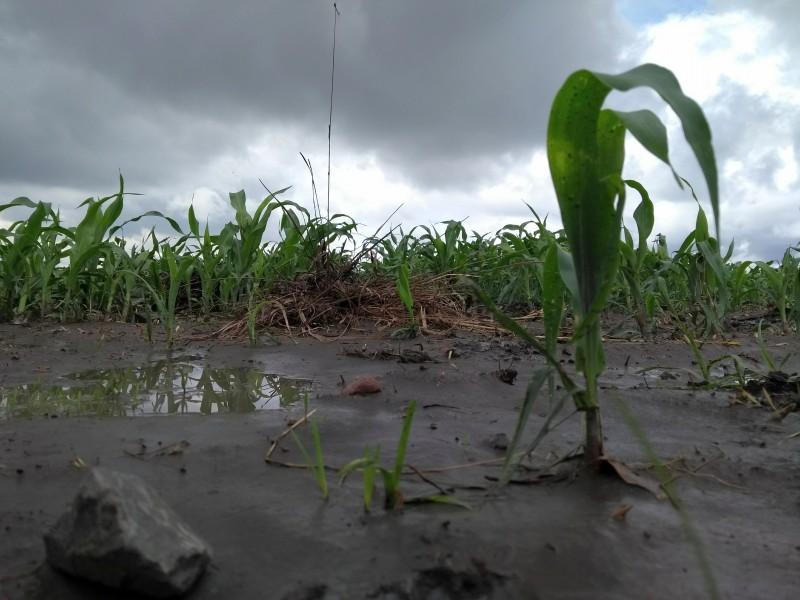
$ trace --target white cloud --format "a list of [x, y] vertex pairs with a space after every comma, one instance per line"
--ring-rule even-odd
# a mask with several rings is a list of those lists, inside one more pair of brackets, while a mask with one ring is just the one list
[[[685, 92], [700, 103], [710, 121], [719, 161], [723, 239], [736, 238], [740, 255], [746, 249], [756, 258], [772, 258], [781, 254], [784, 248], [800, 239], [800, 197], [797, 192], [798, 170], [796, 142], [800, 137], [800, 82], [796, 71], [791, 70], [791, 56], [774, 23], [767, 18], [744, 10], [672, 16], [643, 30], [636, 44], [623, 52], [623, 59], [632, 63], [654, 62], [670, 68], [677, 76]], [[696, 210], [690, 198], [679, 190], [664, 167], [634, 143], [629, 146], [628, 175], [641, 180], [650, 190], [656, 203], [656, 228], [664, 231], [674, 246], [692, 228]], [[669, 131], [671, 152], [678, 171], [692, 181], [701, 199], [707, 198], [701, 175], [683, 137], [676, 116], [660, 108]]]
[[777, 190], [782, 193], [790, 192], [793, 185], [797, 183], [798, 179], [798, 166], [793, 145], [787, 145], [777, 149], [782, 165], [774, 171], [773, 178], [773, 182]]
[[779, 45], [773, 37], [775, 26], [769, 19], [746, 11], [733, 11], [719, 14], [693, 14], [685, 16], [672, 15], [663, 22], [646, 27], [637, 44], [623, 52], [623, 59], [633, 59], [642, 62], [653, 62], [667, 66], [678, 74], [684, 90], [701, 104], [720, 94], [730, 82], [746, 86], [751, 94], [779, 99], [800, 106], [800, 91], [795, 82], [788, 82], [785, 78], [786, 67], [791, 60], [791, 56], [786, 48]]

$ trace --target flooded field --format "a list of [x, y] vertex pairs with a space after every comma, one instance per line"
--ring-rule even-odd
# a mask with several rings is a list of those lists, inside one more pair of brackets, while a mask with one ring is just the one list
[[86, 370], [66, 375], [59, 384], [45, 383], [30, 383], [7, 387], [0, 385], [0, 419], [25, 418], [44, 416], [141, 416], [192, 413], [210, 414], [221, 412], [244, 413], [290, 406], [308, 396], [311, 390], [311, 382], [264, 373], [254, 367], [218, 368], [197, 364], [202, 357], [189, 356], [163, 360], [141, 366]]

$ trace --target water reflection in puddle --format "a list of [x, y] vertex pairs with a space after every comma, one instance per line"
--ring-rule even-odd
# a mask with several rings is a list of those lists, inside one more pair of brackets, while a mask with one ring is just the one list
[[142, 367], [84, 371], [70, 376], [71, 383], [58, 385], [36, 383], [4, 388], [0, 386], [0, 418], [22, 418], [49, 415], [141, 416], [145, 415], [191, 413], [244, 413], [287, 406], [307, 397], [311, 390], [311, 381], [288, 378], [251, 368], [218, 368], [171, 360], [162, 360]]

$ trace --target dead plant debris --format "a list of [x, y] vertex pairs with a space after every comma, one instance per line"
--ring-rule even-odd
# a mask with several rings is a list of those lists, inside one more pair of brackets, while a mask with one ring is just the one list
[[[394, 279], [374, 276], [365, 277], [350, 273], [342, 275], [333, 271], [303, 274], [290, 281], [277, 282], [272, 288], [271, 294], [260, 303], [253, 323], [258, 330], [281, 328], [290, 336], [301, 334], [328, 341], [339, 338], [361, 321], [372, 323], [377, 330], [395, 329], [408, 323], [408, 312], [398, 296]], [[505, 335], [504, 329], [498, 327], [492, 317], [468, 309], [469, 294], [458, 286], [459, 276], [446, 274], [436, 276], [422, 275], [411, 278], [410, 285], [421, 332], [427, 335], [444, 335], [456, 329], [461, 330]], [[246, 314], [205, 337], [229, 338], [238, 339], [246, 337], [248, 332], [248, 320], [254, 316]], [[536, 310], [518, 319], [522, 322], [541, 319], [541, 310]]]

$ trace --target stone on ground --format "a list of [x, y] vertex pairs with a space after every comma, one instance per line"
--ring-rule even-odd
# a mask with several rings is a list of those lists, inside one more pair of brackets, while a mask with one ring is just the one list
[[137, 476], [95, 467], [90, 472], [69, 509], [45, 536], [47, 559], [51, 565], [64, 572], [112, 587], [163, 598], [179, 595], [189, 590], [203, 573], [210, 560], [210, 549], [166, 503], [153, 489]]

